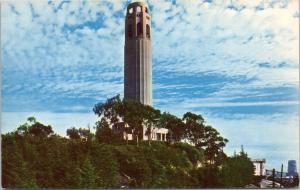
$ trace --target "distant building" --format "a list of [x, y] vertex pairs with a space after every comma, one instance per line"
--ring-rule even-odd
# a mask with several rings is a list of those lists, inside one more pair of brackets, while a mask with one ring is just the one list
[[288, 163], [288, 171], [287, 175], [289, 176], [293, 176], [297, 175], [296, 160], [289, 160]]
[[[143, 129], [143, 133], [141, 137], [139, 137], [139, 139], [146, 140], [164, 141], [170, 140], [168, 134], [168, 129], [162, 128], [158, 128], [152, 127], [152, 128], [149, 135], [148, 134], [146, 131], [147, 131], [147, 129], [144, 125]], [[124, 132], [123, 134], [123, 138], [126, 140], [135, 140], [134, 137], [131, 132]], [[116, 133], [122, 132], [117, 130], [119, 129], [116, 126], [112, 126], [112, 130]], [[126, 125], [123, 121], [122, 124], [123, 125], [127, 128], [129, 127], [127, 123]]]
[[252, 162], [254, 166], [255, 169], [254, 174], [256, 176], [265, 176], [266, 174], [265, 166], [266, 162], [266, 160], [264, 159], [255, 159], [253, 160], [252, 161]]

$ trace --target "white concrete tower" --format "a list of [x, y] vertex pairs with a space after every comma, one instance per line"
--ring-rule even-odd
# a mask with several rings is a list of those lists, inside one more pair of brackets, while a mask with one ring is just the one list
[[130, 100], [141, 102], [143, 104], [148, 105], [152, 105], [152, 72], [151, 39], [151, 20], [149, 12], [149, 9], [145, 3], [139, 2], [135, 2], [128, 5], [127, 9], [125, 25], [125, 43], [124, 52], [125, 56], [124, 61], [124, 95], [125, 99]]

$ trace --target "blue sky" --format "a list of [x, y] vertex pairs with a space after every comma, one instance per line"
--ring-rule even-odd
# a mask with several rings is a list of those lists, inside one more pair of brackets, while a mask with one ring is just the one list
[[[183, 0], [177, 1], [148, 0], [152, 17], [153, 79], [153, 90], [154, 106], [164, 111], [168, 111], [181, 117], [186, 111], [192, 111], [203, 115], [207, 123], [212, 125], [230, 140], [225, 151], [230, 155], [242, 145], [252, 158], [266, 158], [268, 167], [279, 168], [282, 162], [286, 165], [288, 159], [299, 159], [299, 86], [299, 27], [299, 0], [247, 1], [224, 0], [214, 1], [205, 0], [193, 1]], [[14, 130], [29, 116], [33, 115], [43, 122], [52, 125], [55, 131], [63, 135], [70, 126], [80, 127], [93, 126], [96, 119], [92, 112], [93, 105], [117, 94], [123, 95], [124, 18], [126, 6], [130, 1], [75, 1], [5, 1], [1, 3], [2, 79], [2, 133]]]

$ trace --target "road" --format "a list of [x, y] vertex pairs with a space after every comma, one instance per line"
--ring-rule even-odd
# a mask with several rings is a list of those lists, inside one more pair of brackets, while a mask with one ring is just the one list
[[[269, 180], [263, 179], [262, 179], [260, 183], [260, 187], [263, 188], [268, 188], [272, 187], [273, 183], [274, 182]], [[280, 188], [280, 184], [276, 182], [275, 181], [275, 186], [276, 188]]]

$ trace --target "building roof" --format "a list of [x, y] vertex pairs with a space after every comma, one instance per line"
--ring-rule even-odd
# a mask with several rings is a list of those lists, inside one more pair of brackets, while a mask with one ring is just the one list
[[255, 162], [264, 162], [265, 164], [266, 160], [264, 159], [253, 159], [250, 161]]

